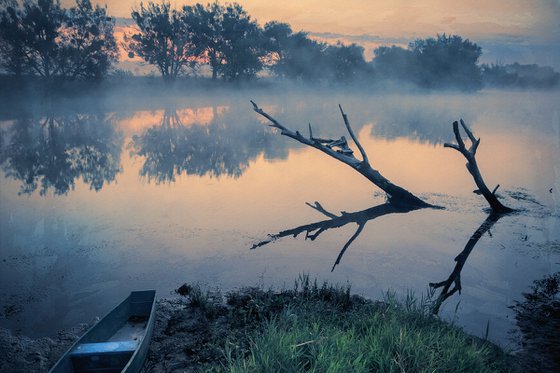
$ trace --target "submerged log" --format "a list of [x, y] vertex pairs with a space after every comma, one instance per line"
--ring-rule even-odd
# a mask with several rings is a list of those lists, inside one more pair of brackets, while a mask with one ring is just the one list
[[453, 122], [453, 130], [457, 144], [445, 143], [444, 147], [455, 149], [461, 153], [467, 160], [466, 168], [472, 176], [478, 189], [474, 191], [477, 194], [482, 194], [488, 202], [492, 210], [499, 213], [504, 213], [513, 211], [514, 210], [502, 204], [498, 199], [496, 195], [496, 192], [499, 187], [499, 183], [492, 191], [486, 186], [479, 169], [475, 157], [477, 149], [480, 143], [480, 137], [478, 140], [461, 118], [460, 123], [471, 142], [471, 147], [467, 149], [460, 133], [459, 124], [457, 121]]
[[344, 123], [349, 134], [361, 154], [362, 161], [358, 159], [354, 156], [354, 152], [350, 149], [344, 136], [337, 140], [333, 140], [317, 138], [313, 136], [311, 125], [309, 123], [309, 137], [305, 137], [298, 131], [292, 131], [283, 125], [259, 107], [255, 102], [251, 101], [254, 111], [267, 119], [272, 123], [269, 126], [279, 129], [281, 134], [309, 146], [319, 150], [337, 160], [351, 167], [385, 192], [390, 202], [396, 205], [419, 207], [434, 207], [407, 190], [391, 182], [378, 171], [371, 166], [367, 155], [364, 149], [358, 140], [351, 127], [347, 116], [340, 105], [339, 106]]

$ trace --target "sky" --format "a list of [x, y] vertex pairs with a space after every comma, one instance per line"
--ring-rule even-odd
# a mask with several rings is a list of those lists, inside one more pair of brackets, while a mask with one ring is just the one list
[[[521, 62], [546, 64], [560, 67], [560, 0], [428, 0], [422, 1], [394, 0], [238, 0], [240, 4], [262, 25], [268, 21], [275, 20], [289, 23], [295, 31], [303, 30], [328, 41], [338, 39], [360, 43], [366, 46], [366, 56], [376, 46], [382, 44], [394, 44], [406, 46], [412, 39], [433, 36], [439, 33], [457, 34], [476, 42], [483, 47], [487, 59], [508, 59], [515, 58]], [[140, 4], [138, 0], [91, 0], [101, 5], [106, 4], [110, 14], [117, 17], [130, 17], [131, 8]], [[177, 7], [196, 3], [196, 0], [175, 0], [170, 3]], [[73, 4], [74, 0], [62, 0], [63, 5]]]

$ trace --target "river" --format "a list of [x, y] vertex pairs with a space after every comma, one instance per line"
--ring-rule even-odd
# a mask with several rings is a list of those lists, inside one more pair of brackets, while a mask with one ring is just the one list
[[[209, 288], [231, 289], [246, 285], [289, 287], [302, 272], [318, 279], [352, 285], [352, 292], [379, 299], [389, 288], [401, 296], [412, 290], [419, 298], [426, 295], [430, 284], [446, 280], [456, 266], [454, 260], [489, 214], [484, 198], [471, 192], [476, 188], [460, 153], [442, 146], [453, 139], [451, 123], [462, 117], [481, 140], [476, 159], [490, 189], [500, 183], [498, 193], [503, 202], [519, 211], [501, 218], [481, 237], [460, 271], [462, 290], [443, 302], [439, 315], [473, 334], [487, 337], [503, 346], [515, 348], [517, 328], [511, 306], [534, 281], [560, 270], [560, 92], [486, 90], [476, 93], [379, 93], [248, 89], [191, 93], [167, 99], [91, 99], [83, 97], [46, 104], [3, 108], [0, 118], [0, 326], [30, 337], [48, 336], [104, 314], [132, 289], [157, 289], [159, 297], [174, 296], [173, 290], [185, 282], [198, 282]], [[334, 268], [339, 253], [359, 227], [353, 222], [321, 232], [317, 237], [283, 237], [251, 250], [272, 234], [330, 218], [305, 204], [319, 202], [329, 213], [357, 212], [385, 203], [384, 193], [355, 171], [321, 153], [280, 135], [251, 109], [251, 98], [288, 127], [306, 134], [311, 122], [314, 136], [334, 139], [347, 134], [338, 108], [341, 103], [374, 168], [395, 183], [445, 209], [424, 209], [403, 213], [383, 210], [371, 216]]]

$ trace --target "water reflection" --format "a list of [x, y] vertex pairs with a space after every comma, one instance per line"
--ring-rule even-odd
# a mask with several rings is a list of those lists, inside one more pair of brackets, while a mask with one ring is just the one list
[[287, 149], [281, 141], [276, 141], [270, 130], [263, 126], [245, 109], [226, 108], [221, 110], [213, 106], [212, 119], [207, 123], [197, 123], [185, 124], [175, 108], [169, 108], [164, 111], [160, 123], [149, 128], [140, 135], [133, 136], [130, 146], [134, 155], [144, 157], [144, 162], [140, 174], [157, 183], [167, 183], [175, 181], [176, 177], [184, 173], [188, 175], [208, 175], [216, 177], [224, 175], [237, 178], [248, 168], [250, 162], [263, 152], [267, 158], [287, 158]]
[[328, 217], [330, 219], [304, 225], [282, 231], [276, 234], [269, 234], [268, 238], [253, 245], [252, 249], [258, 248], [283, 237], [290, 236], [296, 237], [305, 231], [305, 240], [309, 239], [313, 241], [326, 231], [330, 229], [336, 229], [351, 223], [357, 224], [357, 228], [354, 234], [348, 240], [342, 248], [338, 255], [336, 260], [332, 267], [331, 273], [340, 262], [347, 249], [362, 232], [367, 222], [385, 215], [396, 213], [406, 213], [415, 210], [420, 209], [420, 207], [400, 206], [390, 203], [385, 203], [363, 210], [349, 213], [344, 211], [339, 215], [334, 214], [326, 210], [318, 201], [313, 204], [307, 203], [307, 205]]
[[[372, 136], [393, 140], [399, 138], [407, 138], [416, 142], [425, 143], [436, 145], [449, 141], [451, 137], [449, 127], [452, 118], [456, 118], [456, 113], [449, 112], [449, 110], [434, 111], [423, 108], [415, 109], [406, 107], [399, 110], [386, 111], [385, 115], [377, 117], [375, 125], [372, 129]], [[468, 122], [472, 122], [472, 115], [466, 115], [469, 117]]]
[[43, 118], [26, 117], [15, 121], [12, 125], [0, 131], [1, 146], [0, 153], [0, 164], [6, 176], [21, 181], [20, 194], [31, 194], [38, 189], [43, 197], [50, 189], [57, 195], [64, 195], [75, 186], [76, 180], [81, 179], [93, 190], [98, 191], [107, 183], [114, 181], [117, 174], [121, 172], [120, 157], [123, 140], [123, 136], [116, 128], [110, 116], [99, 114], [75, 114], [59, 116], [51, 115]]
[[456, 265], [447, 279], [437, 283], [430, 283], [429, 286], [433, 289], [443, 288], [442, 289], [438, 297], [434, 302], [432, 306], [432, 313], [437, 314], [443, 302], [457, 292], [461, 292], [462, 288], [461, 281], [461, 272], [470, 254], [482, 236], [487, 232], [491, 235], [490, 230], [499, 219], [500, 219], [507, 214], [492, 212], [471, 236], [462, 252], [455, 257]]

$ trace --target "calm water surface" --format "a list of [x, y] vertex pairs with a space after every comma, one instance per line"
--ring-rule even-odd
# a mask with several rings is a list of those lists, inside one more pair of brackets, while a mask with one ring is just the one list
[[[505, 203], [521, 211], [498, 220], [478, 242], [461, 271], [462, 290], [445, 301], [439, 314], [479, 336], [489, 327], [489, 338], [505, 346], [515, 345], [515, 321], [509, 306], [526, 292], [533, 281], [560, 270], [560, 133], [558, 92], [522, 92], [484, 91], [473, 95], [453, 94], [335, 94], [280, 92], [275, 94], [241, 91], [142, 103], [120, 105], [99, 100], [90, 106], [56, 104], [38, 109], [4, 111], [0, 120], [1, 161], [0, 182], [0, 326], [34, 337], [49, 335], [104, 314], [132, 289], [156, 288], [160, 297], [171, 296], [174, 288], [187, 281], [227, 290], [244, 285], [289, 286], [303, 271], [320, 280], [352, 284], [353, 291], [377, 299], [389, 288], [403, 295], [409, 288], [421, 297], [431, 283], [446, 280], [455, 267], [454, 259], [488, 215], [484, 199], [472, 193], [474, 186], [461, 155], [441, 145], [452, 138], [451, 122], [463, 117], [482, 140], [476, 157], [489, 187], [500, 184], [499, 192]], [[424, 209], [405, 213], [383, 208], [384, 194], [359, 174], [314, 149], [308, 149], [268, 128], [250, 108], [249, 99], [253, 99], [289, 127], [307, 133], [307, 123], [312, 122], [315, 136], [337, 138], [346, 133], [336, 105], [342, 103], [374, 167], [395, 183], [446, 209]], [[275, 233], [330, 219], [305, 204], [317, 201], [331, 213], [362, 211], [379, 205], [333, 269], [340, 251], [358, 229], [356, 221], [323, 231], [313, 240], [305, 238], [305, 230], [296, 238], [287, 235], [251, 251], [251, 247]]]

